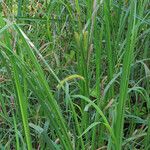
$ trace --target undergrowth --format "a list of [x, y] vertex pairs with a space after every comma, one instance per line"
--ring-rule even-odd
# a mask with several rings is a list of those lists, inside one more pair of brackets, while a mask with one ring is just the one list
[[37, 1], [25, 0], [4, 0], [0, 2], [0, 67], [0, 149], [14, 149], [18, 150], [22, 149], [59, 150], [99, 150], [103, 149], [114, 150], [150, 150], [150, 144], [150, 56], [150, 0], [84, 0], [41, 0]]

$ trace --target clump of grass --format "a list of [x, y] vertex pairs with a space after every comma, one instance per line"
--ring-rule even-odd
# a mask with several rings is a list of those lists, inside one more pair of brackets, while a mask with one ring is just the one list
[[0, 127], [0, 149], [59, 149], [70, 150], [89, 149], [93, 150], [98, 149], [112, 149], [116, 150], [127, 149], [149, 149], [150, 137], [149, 132], [150, 128], [149, 117], [150, 104], [149, 99], [149, 76], [150, 72], [149, 67], [149, 36], [150, 32], [149, 28], [150, 24], [149, 19], [149, 0], [143, 0], [113, 1], [84, 0], [66, 1], [62, 0], [56, 1], [29, 1], [27, 2], [21, 0], [17, 1], [9, 1], [1, 2], [0, 31]]

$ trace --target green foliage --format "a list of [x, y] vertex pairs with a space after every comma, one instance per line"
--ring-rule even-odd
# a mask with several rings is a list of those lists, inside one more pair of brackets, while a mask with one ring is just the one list
[[21, 0], [7, 1], [0, 1], [0, 8], [1, 12], [0, 17], [0, 149], [28, 149], [73, 150], [102, 149], [115, 150], [144, 149], [148, 150], [150, 147], [150, 82], [149, 80], [150, 76], [150, 54], [149, 50], [150, 44], [150, 21], [149, 0], [125, 0], [127, 1], [107, 0], [103, 1], [97, 0], [47, 0], [33, 1], [29, 0], [25, 1]]

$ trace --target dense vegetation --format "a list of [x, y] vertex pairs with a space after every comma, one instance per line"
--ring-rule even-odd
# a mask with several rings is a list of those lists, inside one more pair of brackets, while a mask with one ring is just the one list
[[1, 14], [0, 12], [0, 149], [17, 150], [30, 149], [45, 150], [97, 150], [105, 149], [112, 150], [149, 150], [150, 148], [150, 44], [150, 0], [44, 0], [2, 0], [0, 3]]

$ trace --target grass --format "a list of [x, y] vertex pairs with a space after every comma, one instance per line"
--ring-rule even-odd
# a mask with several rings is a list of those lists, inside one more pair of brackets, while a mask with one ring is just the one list
[[103, 1], [97, 0], [71, 0], [67, 1], [63, 0], [53, 1], [52, 0], [40, 1], [10, 1], [6, 0], [1, 2], [0, 25], [0, 125], [0, 149], [26, 149], [30, 150], [34, 149], [67, 150], [97, 150], [101, 149], [116, 150], [144, 149], [149, 150], [150, 146], [150, 123], [149, 119], [150, 113], [150, 85], [149, 81], [150, 73], [149, 42], [150, 38], [150, 25], [149, 0], [128, 0], [124, 1], [108, 0]]

